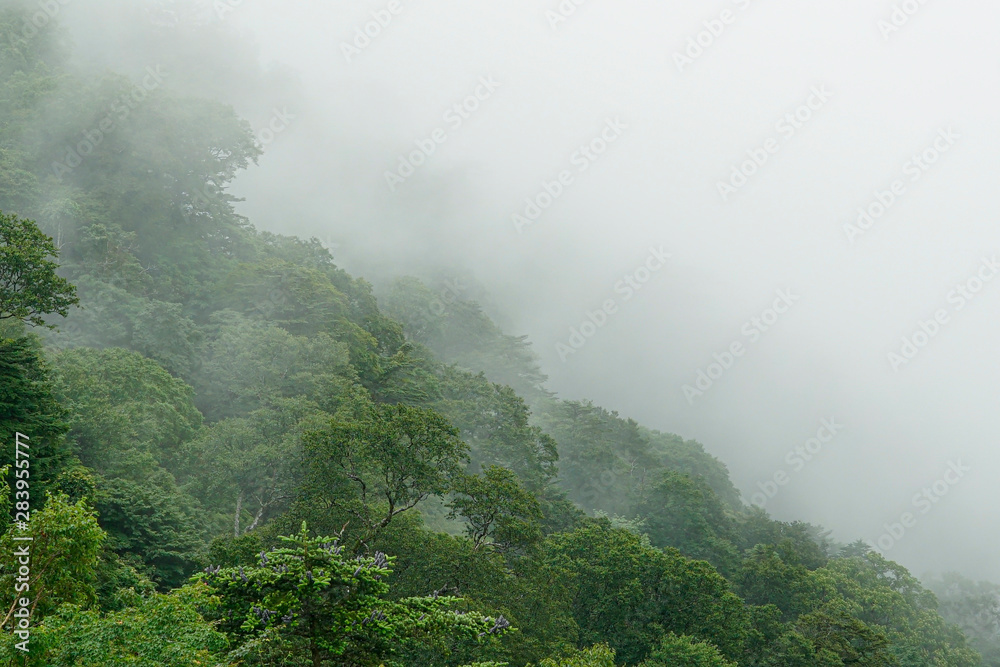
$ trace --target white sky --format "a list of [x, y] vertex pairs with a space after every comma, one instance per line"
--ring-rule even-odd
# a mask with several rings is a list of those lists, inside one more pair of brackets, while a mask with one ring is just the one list
[[[545, 16], [558, 0], [473, 3], [456, 0], [411, 0], [350, 64], [341, 47], [389, 1], [244, 0], [224, 21], [258, 41], [262, 65], [296, 73], [298, 93], [238, 105], [261, 128], [275, 107], [294, 105], [297, 119], [268, 148], [260, 166], [241, 176], [235, 190], [248, 199], [242, 210], [260, 227], [325, 239], [348, 270], [377, 278], [446, 265], [470, 269], [491, 290], [513, 331], [531, 336], [554, 388], [563, 398], [589, 398], [649, 425], [699, 440], [729, 465], [734, 481], [747, 497], [778, 470], [789, 471], [790, 481], [766, 507], [778, 518], [821, 522], [841, 540], [876, 539], [907, 510], [918, 520], [887, 554], [918, 572], [953, 569], [1000, 581], [1000, 484], [998, 350], [1000, 278], [960, 311], [947, 301], [949, 291], [1000, 249], [996, 188], [1000, 5], [982, 0], [926, 1], [901, 29], [884, 40], [877, 24], [894, 12], [890, 0], [754, 0], [744, 9], [730, 1], [588, 0], [553, 31]], [[617, 116], [630, 127], [523, 235], [516, 232], [510, 217], [570, 163], [574, 152]], [[692, 406], [681, 389], [741, 335], [742, 324], [768, 307], [777, 289], [789, 289], [802, 298]], [[931, 144], [944, 127], [961, 136], [854, 246], [842, 228], [903, 174], [904, 163]], [[384, 172], [440, 126], [449, 138], [394, 194], [386, 186]], [[909, 365], [894, 373], [886, 356], [941, 307], [951, 319]], [[618, 298], [621, 307], [579, 352], [562, 363], [555, 347], [607, 298]], [[781, 149], [726, 203], [715, 189], [738, 162], [773, 136]], [[833, 417], [846, 428], [798, 473], [784, 462], [785, 453], [815, 434], [823, 417]], [[674, 256], [627, 304], [613, 286], [661, 244]], [[736, 17], [693, 64], [679, 72], [673, 55], [725, 9]], [[959, 460], [972, 468], [926, 515], [913, 506], [911, 498]], [[459, 129], [449, 129], [442, 116], [488, 75], [502, 84]], [[825, 86], [833, 95], [790, 139], [776, 131], [776, 122], [805, 102], [814, 86]]]

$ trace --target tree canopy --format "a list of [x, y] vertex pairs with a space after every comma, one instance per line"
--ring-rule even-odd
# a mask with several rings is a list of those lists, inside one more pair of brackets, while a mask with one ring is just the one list
[[70, 307], [78, 302], [75, 289], [67, 280], [56, 274], [58, 251], [52, 239], [44, 234], [33, 221], [0, 211], [0, 319], [15, 319], [37, 325], [45, 325], [44, 316], [50, 314], [67, 315]]

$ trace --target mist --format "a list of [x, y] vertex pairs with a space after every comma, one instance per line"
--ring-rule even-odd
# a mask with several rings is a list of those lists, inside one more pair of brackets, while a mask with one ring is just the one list
[[260, 229], [321, 239], [343, 267], [382, 286], [401, 276], [471, 275], [468, 299], [485, 290], [487, 311], [511, 333], [530, 337], [554, 392], [566, 399], [588, 399], [656, 429], [698, 440], [726, 463], [746, 502], [762, 504], [776, 519], [818, 522], [844, 543], [863, 538], [918, 574], [954, 570], [973, 577], [999, 579], [1000, 524], [986, 509], [1000, 504], [997, 387], [1000, 229], [995, 195], [1000, 46], [994, 36], [1000, 8], [992, 3], [739, 0], [713, 3], [577, 0], [475, 4], [451, 0], [336, 3], [300, 0], [123, 3], [65, 2], [60, 14], [85, 66], [136, 74], [162, 62], [168, 88], [229, 103], [254, 126], [265, 155], [234, 181], [240, 211]]

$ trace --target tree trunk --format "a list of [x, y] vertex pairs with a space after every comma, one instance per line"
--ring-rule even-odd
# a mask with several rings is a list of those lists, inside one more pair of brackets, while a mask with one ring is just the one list
[[265, 510], [266, 506], [262, 503], [251, 525], [247, 528], [247, 532], [249, 532], [256, 528], [260, 521]]

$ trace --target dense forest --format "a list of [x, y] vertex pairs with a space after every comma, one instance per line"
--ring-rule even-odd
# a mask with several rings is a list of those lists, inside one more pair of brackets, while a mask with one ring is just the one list
[[[0, 582], [5, 612], [2, 663], [53, 666], [246, 666], [535, 667], [947, 667], [1000, 666], [1000, 587], [949, 575], [925, 583], [860, 542], [839, 544], [817, 525], [779, 522], [742, 500], [725, 466], [696, 441], [650, 429], [589, 402], [562, 400], [551, 392], [527, 340], [503, 332], [474, 301], [440, 297], [440, 288], [410, 277], [377, 288], [341, 269], [323, 243], [260, 231], [237, 213], [227, 186], [262, 154], [249, 125], [224, 103], [174, 93], [150, 80], [76, 69], [71, 46], [55, 26], [26, 35], [31, 10], [0, 9], [0, 453], [8, 526], [0, 542]], [[17, 537], [31, 535], [30, 650], [19, 649]], [[30, 437], [30, 522], [14, 523], [27, 483], [15, 454], [17, 433]]]

